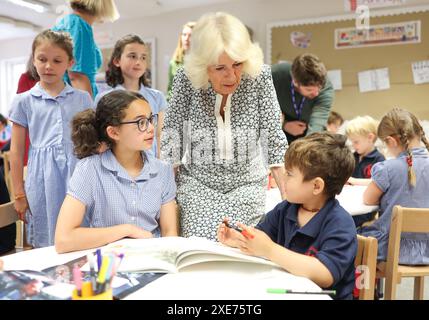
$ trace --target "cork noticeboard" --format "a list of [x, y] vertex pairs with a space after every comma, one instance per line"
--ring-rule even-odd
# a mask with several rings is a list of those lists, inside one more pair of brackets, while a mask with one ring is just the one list
[[[270, 27], [271, 39], [271, 51], [269, 55], [272, 64], [282, 61], [291, 61], [298, 55], [305, 52], [310, 52], [319, 56], [328, 70], [341, 69], [343, 90], [336, 91], [333, 109], [342, 114], [345, 119], [350, 119], [359, 115], [370, 115], [379, 119], [382, 115], [393, 107], [401, 107], [409, 110], [421, 119], [429, 120], [429, 84], [414, 84], [412, 69], [412, 63], [429, 59], [429, 11], [371, 17], [370, 25], [389, 24], [410, 21], [421, 21], [421, 43], [386, 45], [340, 49], [335, 49], [335, 30], [339, 28], [350, 28], [355, 26], [355, 21], [352, 17], [349, 19], [324, 22], [278, 26], [274, 25]], [[388, 67], [390, 79], [390, 89], [363, 93], [359, 92], [358, 72]], [[311, 33], [310, 47], [302, 48], [293, 45], [290, 38], [292, 32]]]

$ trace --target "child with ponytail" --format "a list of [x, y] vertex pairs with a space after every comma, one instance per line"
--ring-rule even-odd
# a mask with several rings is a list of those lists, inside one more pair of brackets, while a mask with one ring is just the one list
[[[56, 250], [61, 253], [98, 247], [125, 237], [136, 238], [146, 238], [164, 236], [177, 236], [178, 232], [175, 200], [176, 188], [172, 166], [163, 162], [147, 151], [151, 149], [153, 143], [157, 117], [146, 100], [140, 94], [122, 90], [116, 90], [105, 95], [100, 99], [96, 110], [87, 110], [76, 115], [72, 123], [72, 137], [75, 153], [80, 160], [77, 165], [69, 184], [67, 194], [59, 214], [55, 237]], [[102, 153], [98, 153], [101, 142], [110, 148]], [[81, 226], [84, 220], [89, 224], [89, 228]]]
[[[375, 164], [372, 169], [372, 180], [364, 194], [364, 202], [371, 205], [380, 204], [380, 218], [371, 225], [361, 228], [358, 232], [366, 236], [372, 236], [378, 239], [378, 261], [385, 261], [387, 257], [388, 242], [393, 206], [398, 205], [406, 207], [429, 208], [429, 198], [427, 194], [429, 187], [429, 144], [424, 131], [417, 118], [411, 112], [396, 108], [386, 114], [382, 119], [379, 125], [377, 135], [386, 144], [388, 151], [396, 158]], [[399, 263], [411, 265], [429, 264], [429, 234], [402, 233]]]

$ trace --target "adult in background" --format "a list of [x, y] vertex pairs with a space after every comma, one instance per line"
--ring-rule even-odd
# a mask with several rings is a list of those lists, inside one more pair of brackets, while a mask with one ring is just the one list
[[316, 55], [305, 53], [296, 57], [292, 64], [288, 63], [281, 63], [272, 66], [272, 76], [278, 99], [282, 112], [283, 131], [285, 132], [288, 142], [290, 143], [299, 138], [314, 132], [323, 131], [328, 119], [334, 96], [334, 90], [332, 85], [327, 76], [327, 72], [324, 65]]
[[52, 29], [55, 31], [64, 31], [70, 33], [73, 40], [74, 50], [73, 52], [75, 64], [66, 72], [65, 80], [75, 88], [87, 91], [94, 99], [98, 92], [95, 79], [96, 74], [102, 63], [102, 57], [100, 49], [95, 42], [92, 27], [95, 22], [102, 22], [106, 20], [115, 21], [119, 16], [115, 5], [114, 0], [69, 0], [73, 12], [60, 20]]
[[193, 27], [196, 23], [191, 21], [186, 23], [183, 27], [178, 39], [178, 43], [172, 58], [169, 63], [168, 78], [167, 99], [169, 99], [171, 95], [173, 79], [179, 67], [183, 66], [184, 58], [185, 55], [188, 51], [190, 47], [190, 41]]
[[168, 161], [178, 167], [177, 184], [177, 199], [181, 216], [181, 236], [200, 236], [215, 240], [217, 227], [226, 216], [255, 225], [264, 213], [265, 199], [265, 188], [267, 184], [267, 167], [270, 167], [283, 197], [284, 193], [284, 178], [283, 157], [288, 144], [281, 129], [280, 110], [272, 81], [270, 67], [263, 64], [263, 54], [259, 46], [251, 42], [248, 31], [242, 22], [229, 14], [219, 12], [206, 14], [200, 18], [193, 29], [191, 51], [186, 55], [184, 68], [179, 69], [174, 79], [172, 93], [166, 113], [164, 129], [161, 144], [161, 158]]

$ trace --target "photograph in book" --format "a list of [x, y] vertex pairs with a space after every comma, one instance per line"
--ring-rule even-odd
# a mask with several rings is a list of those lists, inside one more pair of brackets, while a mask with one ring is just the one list
[[[188, 238], [176, 237], [162, 237], [164, 238], [141, 239], [124, 239], [113, 243], [102, 248], [102, 254], [113, 252], [117, 254], [124, 254], [124, 257], [119, 268], [120, 272], [138, 271], [145, 272], [160, 272], [175, 273], [189, 266], [202, 263], [219, 261], [223, 262], [227, 261], [236, 262], [251, 263], [278, 266], [272, 262], [263, 258], [251, 256], [242, 253], [237, 249], [228, 247], [216, 242], [211, 241], [204, 238], [192, 237]], [[87, 265], [82, 268], [86, 271]]]

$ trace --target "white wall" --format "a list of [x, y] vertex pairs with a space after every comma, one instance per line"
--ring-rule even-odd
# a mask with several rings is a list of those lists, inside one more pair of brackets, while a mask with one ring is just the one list
[[[254, 40], [259, 42], [265, 54], [266, 36], [266, 25], [271, 22], [291, 20], [340, 14], [344, 14], [344, 4], [343, 0], [266, 0], [237, 0], [232, 2], [177, 11], [156, 16], [124, 21], [119, 20], [113, 24], [100, 25], [95, 27], [96, 32], [103, 31], [112, 34], [115, 40], [128, 33], [135, 33], [148, 38], [156, 38], [157, 64], [156, 76], [157, 80], [155, 87], [162, 91], [166, 91], [167, 84], [168, 62], [177, 44], [177, 39], [183, 24], [190, 20], [197, 20], [203, 13], [217, 11], [225, 11], [238, 17], [254, 31]], [[16, 40], [0, 41], [0, 59], [29, 55], [32, 39], [18, 39]], [[429, 3], [429, 0], [409, 0], [405, 3], [409, 6]]]

